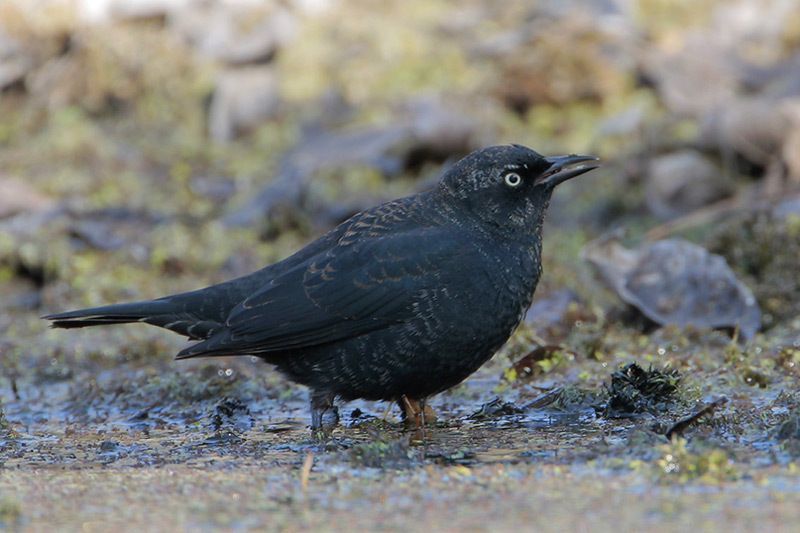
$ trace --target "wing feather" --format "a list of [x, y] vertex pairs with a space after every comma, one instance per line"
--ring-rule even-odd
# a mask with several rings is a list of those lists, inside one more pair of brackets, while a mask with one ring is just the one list
[[195, 345], [182, 352], [179, 357], [241, 353], [273, 353], [329, 343], [413, 319], [415, 305], [426, 292], [437, 286], [440, 269], [460, 264], [466, 254], [475, 252], [469, 242], [460, 241], [442, 227], [418, 227], [399, 232], [392, 224], [377, 227], [357, 220], [335, 246], [317, 254], [272, 280], [233, 309], [223, 329], [206, 341]]

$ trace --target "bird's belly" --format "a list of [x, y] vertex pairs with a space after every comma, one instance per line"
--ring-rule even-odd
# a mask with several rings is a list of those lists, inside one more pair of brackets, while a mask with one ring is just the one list
[[[435, 313], [421, 312], [419, 318], [360, 336], [327, 345], [304, 350], [302, 354], [289, 355], [278, 362], [278, 367], [293, 379], [314, 389], [332, 392], [345, 399], [362, 398], [376, 400], [398, 399], [403, 394], [413, 397], [424, 397], [441, 392], [458, 384], [478, 369], [505, 343], [518, 323], [524, 302], [493, 301], [484, 299], [480, 305], [457, 305], [443, 314], [439, 308]], [[456, 318], [446, 321], [433, 319], [433, 317], [450, 316]]]

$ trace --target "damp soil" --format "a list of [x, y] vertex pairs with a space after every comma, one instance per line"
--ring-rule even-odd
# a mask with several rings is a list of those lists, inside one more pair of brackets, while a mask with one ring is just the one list
[[[624, 328], [603, 333], [604, 354], [585, 358], [584, 352], [550, 349], [534, 362], [525, 353], [534, 334], [524, 325], [504, 351], [465, 383], [431, 401], [440, 419], [422, 432], [404, 431], [395, 405], [353, 401], [340, 407], [343, 424], [329, 435], [313, 435], [309, 429], [306, 391], [285, 381], [264, 362], [247, 358], [174, 363], [167, 353], [180, 342], [144, 327], [136, 329], [157, 354], [102, 359], [88, 348], [120, 341], [117, 333], [79, 332], [84, 357], [69, 360], [62, 353], [36, 365], [18, 364], [15, 376], [4, 381], [0, 449], [0, 519], [8, 526], [37, 531], [55, 525], [70, 530], [209, 528], [442, 530], [534, 528], [538, 530], [657, 527], [677, 531], [694, 524], [743, 530], [756, 528], [787, 529], [800, 518], [800, 406], [794, 355], [755, 344], [744, 348], [722, 334], [697, 332], [690, 343], [682, 330], [663, 329], [646, 336]], [[784, 363], [761, 371], [762, 382], [752, 382], [752, 354]], [[621, 351], [634, 336], [638, 351]], [[40, 341], [64, 333], [39, 331]]]

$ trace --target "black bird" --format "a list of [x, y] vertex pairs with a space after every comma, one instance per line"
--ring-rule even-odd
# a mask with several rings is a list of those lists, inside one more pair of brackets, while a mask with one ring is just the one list
[[339, 417], [333, 400], [369, 399], [399, 401], [407, 421], [424, 422], [425, 399], [458, 384], [485, 363], [507, 341], [528, 308], [541, 273], [542, 222], [555, 186], [597, 167], [596, 157], [575, 155], [546, 157], [518, 144], [476, 150], [446, 171], [435, 188], [358, 213], [292, 256], [246, 276], [206, 288], [149, 301], [113, 305], [49, 315], [53, 327], [64, 328], [142, 322], [172, 330], [198, 342], [178, 353], [177, 359], [205, 356], [255, 355], [272, 364], [291, 379], [310, 388], [313, 430], [335, 425]]

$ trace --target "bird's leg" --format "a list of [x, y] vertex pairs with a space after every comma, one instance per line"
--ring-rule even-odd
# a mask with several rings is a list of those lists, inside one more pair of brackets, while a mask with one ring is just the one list
[[435, 412], [427, 403], [427, 398], [420, 399], [420, 404], [422, 409], [423, 425], [428, 423], [433, 424], [437, 423], [438, 418]]
[[436, 416], [433, 410], [426, 404], [426, 399], [416, 400], [403, 395], [398, 402], [402, 411], [402, 417], [406, 428], [415, 430], [420, 429], [424, 429], [426, 423], [436, 423]]
[[322, 392], [312, 391], [310, 403], [311, 405], [311, 429], [316, 434], [328, 434], [339, 422], [338, 408], [334, 404], [335, 395], [327, 392]]
[[425, 411], [426, 405], [425, 398], [421, 398], [418, 403], [419, 421], [419, 430], [415, 433], [417, 437], [417, 440], [421, 440], [423, 447], [423, 456], [424, 458], [427, 454], [426, 415]]
[[433, 420], [430, 420], [431, 423], [435, 422], [435, 417], [431, 408], [427, 406], [426, 398], [422, 398], [419, 400], [420, 414], [420, 422], [423, 433], [425, 432], [426, 421], [428, 421], [429, 415], [433, 416]]
[[415, 429], [419, 426], [418, 413], [418, 401], [411, 399], [405, 395], [402, 395], [399, 400], [398, 403], [401, 409], [401, 418], [406, 429]]

